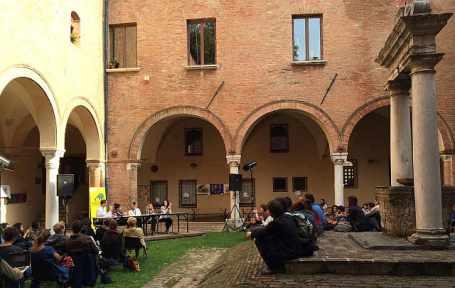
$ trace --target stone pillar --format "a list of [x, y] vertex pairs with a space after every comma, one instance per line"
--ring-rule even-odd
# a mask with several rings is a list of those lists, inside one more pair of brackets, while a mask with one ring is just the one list
[[439, 156], [441, 157], [443, 171], [441, 171], [442, 173], [442, 177], [444, 187], [445, 186], [454, 186], [453, 171], [453, 164], [454, 166], [453, 159], [453, 154], [449, 153], [443, 153]]
[[440, 166], [437, 126], [437, 101], [435, 89], [435, 73], [434, 66], [443, 58], [441, 54], [418, 55], [411, 61], [412, 98], [413, 152], [414, 174], [414, 181], [416, 220], [416, 233], [411, 236], [410, 240], [416, 243], [431, 246], [448, 246], [448, 237], [443, 227], [442, 214], [442, 194], [441, 189]]
[[46, 176], [46, 184], [45, 217], [45, 229], [51, 229], [53, 225], [59, 222], [59, 201], [57, 193], [57, 177], [59, 170], [60, 159], [64, 154], [64, 150], [45, 149], [47, 150], [40, 150], [45, 158]]
[[403, 80], [401, 81], [397, 80], [395, 81], [389, 81], [387, 87], [390, 94], [390, 136], [391, 178], [390, 180], [391, 186], [402, 186], [402, 184], [398, 183], [396, 179], [409, 179], [413, 178], [412, 153], [411, 119], [410, 109], [409, 86], [410, 82]]
[[[241, 155], [226, 155], [227, 163], [229, 166], [229, 173], [232, 174], [240, 174], [240, 171], [239, 171]], [[239, 191], [230, 191], [230, 200], [231, 198], [229, 210], [230, 208], [231, 210], [234, 206], [239, 208]], [[237, 225], [240, 221], [240, 215], [238, 210], [237, 209], [233, 209], [230, 216], [230, 220], [234, 222], [234, 224], [237, 228]]]
[[138, 170], [141, 164], [138, 162], [132, 162], [127, 164], [127, 168], [129, 181], [129, 192], [128, 199], [129, 203], [123, 203], [124, 205], [128, 205], [127, 208], [133, 202], [137, 202], [138, 200]]
[[104, 187], [104, 173], [105, 165], [103, 162], [96, 160], [87, 160], [87, 165], [89, 177], [89, 187]]
[[334, 163], [334, 185], [335, 201], [335, 205], [341, 206], [339, 205], [345, 206], [344, 203], [344, 188], [343, 169], [344, 165], [347, 161], [347, 159], [348, 153], [344, 152], [340, 153], [334, 153], [331, 155], [333, 163]]

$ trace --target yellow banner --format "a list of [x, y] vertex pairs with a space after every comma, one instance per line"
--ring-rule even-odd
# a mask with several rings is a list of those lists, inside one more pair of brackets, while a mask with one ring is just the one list
[[90, 204], [89, 202], [90, 208], [90, 218], [93, 224], [93, 218], [96, 218], [97, 210], [100, 206], [100, 201], [102, 200], [106, 200], [106, 194], [105, 187], [90, 187], [89, 190], [89, 198]]

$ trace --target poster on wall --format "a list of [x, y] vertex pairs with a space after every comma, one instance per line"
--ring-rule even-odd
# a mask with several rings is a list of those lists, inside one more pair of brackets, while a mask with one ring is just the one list
[[99, 208], [101, 199], [102, 200], [106, 200], [106, 194], [105, 187], [90, 187], [89, 190], [90, 219], [91, 219], [93, 224], [93, 220], [96, 216], [97, 210]]
[[12, 204], [25, 203], [27, 198], [27, 194], [25, 193], [17, 193], [15, 194], [11, 194], [11, 196], [9, 200], [8, 199], [8, 204]]
[[197, 195], [209, 195], [210, 187], [210, 185], [208, 184], [204, 184], [202, 185], [198, 185]]
[[224, 194], [225, 189], [225, 185], [223, 184], [210, 184], [210, 195], [219, 195]]

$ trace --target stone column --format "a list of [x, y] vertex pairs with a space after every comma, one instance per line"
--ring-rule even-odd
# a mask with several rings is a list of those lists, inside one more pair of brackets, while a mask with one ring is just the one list
[[57, 193], [57, 177], [59, 170], [60, 159], [64, 154], [63, 150], [48, 149], [44, 150], [40, 150], [45, 158], [46, 176], [46, 184], [45, 217], [45, 229], [51, 229], [53, 225], [59, 222], [59, 201]]
[[410, 83], [404, 80], [400, 81], [396, 80], [397, 81], [388, 81], [387, 88], [390, 94], [390, 140], [391, 174], [391, 178], [390, 180], [391, 186], [404, 186], [396, 181], [398, 179], [409, 179], [413, 178], [412, 155], [411, 120], [409, 91]]
[[132, 162], [127, 164], [127, 168], [129, 181], [129, 192], [128, 199], [129, 203], [123, 203], [124, 205], [128, 205], [132, 203], [133, 202], [137, 202], [138, 200], [138, 170], [141, 164], [138, 162]]
[[[240, 171], [239, 171], [241, 155], [226, 155], [227, 163], [229, 166], [229, 173], [232, 174], [240, 174]], [[235, 205], [235, 207], [239, 207], [239, 191], [230, 191], [230, 200], [231, 198], [229, 210], [230, 209], [232, 209]], [[234, 224], [237, 228], [237, 225], [240, 221], [240, 215], [238, 210], [237, 209], [233, 209], [230, 216], [230, 220], [234, 222]]]
[[103, 162], [96, 160], [87, 160], [87, 165], [89, 177], [89, 187], [104, 187], [104, 173], [105, 165]]
[[453, 171], [453, 154], [451, 153], [443, 153], [439, 156], [441, 157], [443, 172], [442, 170], [443, 181], [443, 185], [446, 186], [454, 186]]
[[347, 159], [348, 153], [344, 152], [340, 153], [334, 153], [331, 155], [333, 163], [334, 163], [334, 185], [335, 201], [335, 205], [341, 206], [339, 205], [345, 206], [344, 203], [344, 188], [343, 169], [344, 165], [347, 161]]
[[412, 60], [411, 65], [412, 95], [413, 154], [415, 195], [416, 225], [416, 233], [410, 236], [410, 240], [418, 244], [422, 244], [432, 246], [448, 246], [448, 237], [443, 227], [442, 214], [442, 198], [440, 172], [440, 165], [437, 128], [437, 101], [435, 89], [435, 73], [434, 66], [442, 59], [442, 54], [416, 55]]

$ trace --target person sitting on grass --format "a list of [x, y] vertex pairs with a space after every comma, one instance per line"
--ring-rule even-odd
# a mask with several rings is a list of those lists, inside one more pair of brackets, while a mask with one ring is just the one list
[[102, 257], [106, 258], [111, 265], [116, 265], [120, 263], [124, 263], [124, 257], [123, 253], [122, 244], [123, 240], [121, 235], [117, 229], [117, 221], [113, 219], [109, 219], [109, 229], [103, 233], [103, 237], [101, 241], [101, 245]]
[[147, 249], [144, 236], [144, 232], [143, 232], [142, 228], [137, 227], [137, 219], [133, 217], [129, 217], [127, 221], [127, 226], [123, 231], [123, 237], [139, 238], [141, 244], [143, 249], [144, 249], [144, 254], [147, 255]]
[[276, 199], [268, 202], [268, 209], [274, 220], [264, 228], [254, 230], [248, 234], [254, 240], [260, 254], [267, 266], [263, 269], [262, 274], [270, 274], [284, 272], [285, 270], [284, 265], [286, 261], [302, 257], [313, 255], [314, 249], [314, 243], [310, 242], [306, 243], [300, 238], [297, 224], [294, 218], [288, 213], [286, 213], [281, 200]]
[[12, 244], [15, 242], [19, 235], [19, 233], [16, 228], [12, 227], [7, 227], [4, 231], [3, 238], [4, 236], [4, 241], [0, 246], [0, 257], [6, 261], [7, 261], [10, 266], [17, 267], [19, 263], [16, 263], [12, 260], [10, 258], [11, 255], [16, 254], [23, 253], [26, 251], [25, 250], [18, 246]]

